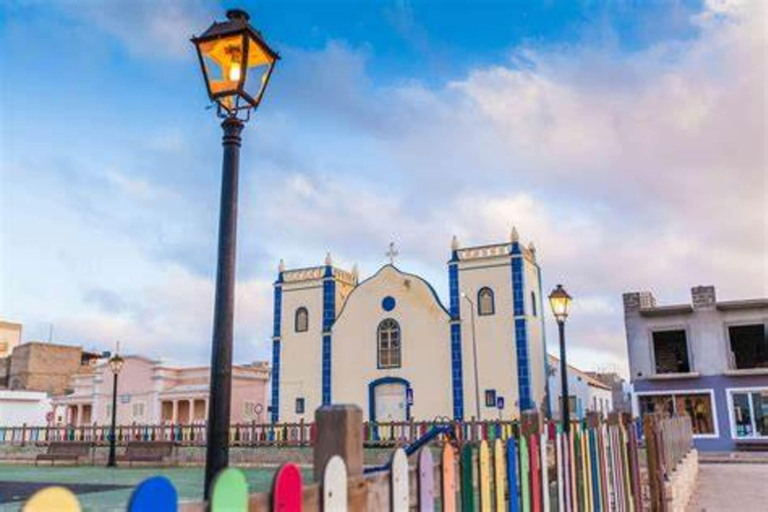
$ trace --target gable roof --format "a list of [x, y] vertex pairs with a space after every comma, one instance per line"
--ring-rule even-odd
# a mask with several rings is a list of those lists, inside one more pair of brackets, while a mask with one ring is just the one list
[[387, 264], [382, 266], [379, 270], [369, 277], [358, 283], [347, 296], [341, 309], [336, 317], [334, 324], [342, 317], [350, 301], [358, 290], [374, 280], [387, 270], [390, 269], [396, 272], [405, 278], [411, 278], [424, 285], [430, 292], [435, 302], [442, 311], [450, 318], [450, 312], [443, 304], [432, 285], [425, 279], [415, 274], [407, 273], [402, 271], [393, 264]]

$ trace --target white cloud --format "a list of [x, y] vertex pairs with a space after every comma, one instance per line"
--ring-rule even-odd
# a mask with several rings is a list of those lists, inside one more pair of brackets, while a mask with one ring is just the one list
[[[736, 7], [717, 3], [708, 15], [696, 18], [702, 29], [697, 39], [662, 43], [643, 51], [618, 55], [593, 48], [573, 47], [541, 52], [531, 48], [515, 50], [511, 65], [473, 69], [466, 78], [433, 90], [414, 83], [370, 91], [370, 97], [387, 101], [387, 120], [361, 124], [372, 112], [355, 100], [342, 109], [349, 135], [376, 146], [388, 172], [350, 174], [345, 170], [308, 168], [283, 180], [277, 177], [260, 204], [274, 226], [290, 226], [290, 232], [269, 231], [280, 254], [295, 254], [299, 265], [319, 263], [324, 247], [341, 252], [345, 261], [383, 261], [382, 248], [393, 237], [405, 248], [404, 257], [440, 276], [450, 237], [455, 232], [466, 243], [486, 243], [503, 239], [512, 223], [537, 245], [548, 285], [561, 280], [585, 302], [573, 310], [583, 317], [572, 319], [574, 346], [584, 354], [606, 353], [613, 363], [621, 362], [624, 346], [620, 293], [633, 289], [653, 289], [662, 301], [688, 300], [688, 288], [701, 283], [715, 283], [723, 297], [768, 296], [767, 240], [765, 32], [759, 22], [764, 7], [755, 3]], [[340, 90], [362, 91], [359, 74], [341, 76]], [[347, 145], [347, 160], [367, 166], [364, 154]], [[521, 54], [529, 65], [517, 66]]]
[[[319, 264], [328, 249], [346, 266], [357, 260], [371, 273], [383, 261], [387, 242], [395, 239], [407, 264], [425, 272], [439, 289], [443, 288], [450, 237], [456, 233], [466, 245], [504, 241], [513, 222], [525, 240], [535, 241], [547, 287], [562, 281], [578, 300], [568, 327], [574, 365], [621, 364], [624, 349], [620, 293], [633, 289], [653, 289], [661, 301], [688, 300], [688, 287], [712, 283], [723, 298], [768, 296], [768, 255], [764, 3], [721, 2], [697, 17], [699, 36], [685, 41], [667, 41], [631, 54], [587, 47], [513, 49], [508, 64], [473, 68], [464, 78], [432, 88], [413, 81], [380, 87], [365, 72], [372, 51], [333, 42], [323, 52], [285, 51], [286, 63], [275, 76], [274, 88], [286, 90], [284, 100], [260, 112], [257, 129], [250, 126], [244, 147], [239, 248], [247, 254], [237, 262], [242, 277], [238, 290], [238, 336], [248, 356], [266, 357], [272, 299], [269, 283], [280, 256], [291, 266]], [[70, 306], [56, 330], [86, 339], [122, 339], [141, 348], [205, 363], [210, 338], [212, 287], [212, 265], [215, 211], [182, 190], [172, 194], [127, 166], [115, 165], [104, 189], [89, 190], [86, 226], [61, 214], [61, 234], [51, 240], [65, 249], [73, 278], [44, 284], [88, 297], [82, 309]], [[67, 4], [142, 54], [159, 48], [169, 58], [188, 51], [186, 37], [164, 44], [168, 29], [149, 22], [160, 15], [196, 30], [207, 25], [205, 4], [173, 2], [167, 15], [165, 5], [146, 2], [131, 11], [131, 19], [117, 19], [105, 3], [90, 11], [75, 3]], [[96, 275], [74, 254], [79, 245], [94, 250], [87, 236], [97, 239], [98, 258], [109, 262], [108, 244], [116, 246], [114, 258], [128, 271], [123, 276], [104, 265]], [[181, 153], [189, 150], [181, 131], [155, 135], [155, 148]], [[44, 248], [28, 243], [27, 251], [37, 263]], [[82, 196], [78, 181], [59, 193]], [[182, 263], [201, 258], [197, 274]], [[216, 196], [208, 180], [205, 197]], [[14, 278], [14, 291], [26, 285]]]
[[58, 0], [58, 4], [70, 14], [93, 24], [125, 44], [130, 51], [141, 57], [160, 58], [189, 58], [194, 54], [189, 39], [194, 35], [198, 35], [212, 23], [215, 6], [213, 0], [114, 0], [102, 1]]

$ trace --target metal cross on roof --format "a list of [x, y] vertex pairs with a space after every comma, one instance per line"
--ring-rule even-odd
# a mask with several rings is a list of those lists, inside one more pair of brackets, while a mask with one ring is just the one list
[[388, 251], [384, 254], [390, 259], [390, 264], [394, 265], [394, 259], [399, 255], [399, 251], [396, 250], [394, 242], [390, 242]]

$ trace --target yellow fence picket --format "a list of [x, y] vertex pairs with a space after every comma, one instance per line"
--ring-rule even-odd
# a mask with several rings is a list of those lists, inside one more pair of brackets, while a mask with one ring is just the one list
[[78, 499], [73, 493], [64, 487], [57, 486], [53, 486], [39, 490], [32, 496], [27, 501], [22, 508], [22, 512], [48, 512], [52, 511], [61, 512], [81, 512], [81, 507]]
[[491, 495], [490, 458], [489, 449], [487, 441], [483, 440], [479, 444], [478, 467], [478, 484], [480, 491], [480, 512], [491, 512], [493, 507]]
[[505, 510], [505, 488], [506, 474], [505, 461], [504, 444], [501, 439], [496, 439], [494, 443], [494, 488], [495, 494], [496, 510], [501, 512]]

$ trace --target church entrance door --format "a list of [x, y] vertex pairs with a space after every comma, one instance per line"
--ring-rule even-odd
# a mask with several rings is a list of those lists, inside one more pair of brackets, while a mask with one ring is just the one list
[[402, 382], [393, 382], [391, 383], [382, 383], [377, 385], [374, 390], [375, 410], [375, 421], [379, 422], [392, 421], [407, 421], [407, 385]]

